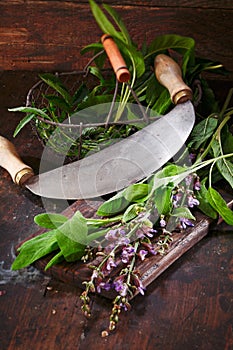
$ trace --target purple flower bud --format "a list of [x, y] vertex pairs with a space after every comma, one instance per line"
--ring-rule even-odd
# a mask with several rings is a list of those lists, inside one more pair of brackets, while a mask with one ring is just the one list
[[160, 221], [160, 225], [161, 227], [165, 227], [166, 226], [166, 222], [163, 217], [162, 219], [161, 217]]
[[97, 292], [100, 293], [101, 293], [102, 288], [103, 289], [107, 291], [109, 291], [111, 289], [111, 285], [110, 283], [100, 282], [96, 287]]
[[188, 198], [188, 205], [191, 209], [192, 208], [196, 205], [199, 205], [200, 204], [198, 200], [191, 195], [189, 195]]
[[141, 243], [143, 246], [150, 254], [154, 255], [158, 254], [157, 253], [154, 248], [154, 246], [150, 243], [144, 242], [142, 241]]
[[106, 239], [110, 241], [115, 241], [118, 237], [118, 229], [113, 229], [109, 230], [105, 236]]
[[141, 249], [138, 254], [141, 260], [143, 261], [148, 253], [149, 252], [143, 249]]
[[128, 263], [130, 259], [130, 257], [134, 255], [135, 251], [134, 247], [133, 247], [129, 245], [129, 246], [124, 247], [122, 250], [121, 259], [123, 263]]
[[142, 282], [139, 277], [135, 274], [133, 276], [133, 282], [136, 287], [140, 293], [140, 294], [144, 295], [144, 292], [145, 288], [142, 283]]
[[199, 180], [200, 179], [196, 179], [196, 181], [194, 183], [194, 189], [198, 191], [201, 189], [201, 184]]
[[185, 182], [187, 186], [190, 186], [193, 180], [193, 176], [191, 174], [185, 177]]
[[189, 219], [185, 218], [180, 218], [180, 223], [182, 228], [185, 229], [187, 228], [187, 226], [193, 227], [194, 225]]
[[121, 296], [125, 296], [127, 295], [128, 287], [126, 283], [124, 283], [125, 276], [123, 275], [119, 276], [115, 279], [115, 280], [113, 284], [114, 288]]
[[114, 261], [112, 257], [109, 257], [108, 261], [107, 259], [106, 269], [107, 271], [111, 271], [112, 269], [113, 268], [117, 266]]

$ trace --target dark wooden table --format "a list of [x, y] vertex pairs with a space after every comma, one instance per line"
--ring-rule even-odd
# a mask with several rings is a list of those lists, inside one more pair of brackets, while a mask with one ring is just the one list
[[[10, 267], [13, 260], [13, 248], [20, 241], [27, 237], [37, 229], [33, 221], [34, 215], [44, 211], [41, 199], [15, 186], [6, 172], [0, 168], [0, 341], [0, 350], [30, 349], [41, 350], [108, 349], [149, 349], [184, 350], [188, 349], [223, 350], [233, 349], [233, 258], [232, 254], [233, 228], [223, 225], [219, 227], [214, 226], [207, 236], [168, 269], [148, 288], [144, 297], [138, 296], [133, 300], [131, 311], [122, 313], [117, 330], [107, 338], [101, 338], [101, 331], [107, 327], [111, 305], [110, 301], [100, 297], [95, 297], [92, 318], [88, 320], [80, 313], [80, 290], [42, 275], [31, 269], [15, 273], [10, 272]], [[16, 72], [5, 72], [0, 75], [1, 94], [0, 99], [0, 133], [12, 140], [13, 132], [21, 116], [7, 112], [7, 108], [24, 104], [26, 93], [37, 78], [34, 73]], [[41, 146], [28, 126], [13, 140], [22, 157], [33, 167], [37, 169], [42, 150]]]

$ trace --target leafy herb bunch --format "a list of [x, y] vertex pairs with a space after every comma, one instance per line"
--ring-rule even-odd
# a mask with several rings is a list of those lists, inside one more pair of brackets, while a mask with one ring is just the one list
[[[102, 44], [98, 42], [86, 46], [80, 53], [84, 54], [91, 53], [92, 57], [84, 69], [83, 74], [40, 74], [42, 85], [38, 84], [29, 93], [27, 106], [12, 108], [11, 111], [27, 113], [17, 127], [14, 134], [15, 137], [27, 123], [33, 121], [40, 138], [57, 152], [80, 158], [85, 157], [89, 151], [98, 151], [110, 143], [111, 139], [127, 137], [145, 124], [123, 124], [122, 115], [128, 102], [135, 103], [135, 99], [149, 109], [158, 114], [164, 114], [171, 106], [171, 101], [167, 89], [160, 85], [154, 74], [154, 59], [157, 54], [164, 53], [175, 56], [182, 64], [182, 74], [187, 84], [193, 88], [195, 100], [199, 99], [199, 86], [202, 86], [202, 101], [206, 101], [205, 108], [210, 112], [209, 106], [215, 102], [204, 79], [199, 76], [201, 72], [208, 71], [223, 72], [222, 66], [217, 63], [195, 57], [195, 42], [192, 38], [175, 35], [163, 35], [156, 37], [148, 46], [145, 42], [141, 48], [132, 40], [127, 29], [118, 13], [111, 7], [107, 5], [102, 5], [112, 21], [110, 21], [102, 10], [94, 1], [90, 0], [90, 5], [94, 16], [102, 31], [111, 35], [117, 44], [124, 58], [131, 73], [130, 84], [118, 84], [112, 69], [106, 73], [106, 65], [107, 57]], [[98, 119], [103, 123], [97, 127], [92, 127], [92, 120], [87, 118], [83, 119], [79, 112], [93, 106], [110, 103], [119, 102], [117, 111], [112, 116], [110, 111], [106, 118], [108, 122], [98, 115]], [[127, 120], [139, 118], [128, 111]], [[52, 136], [56, 129], [56, 136]], [[121, 126], [115, 124], [122, 122]]]
[[[84, 282], [85, 289], [81, 296], [83, 304], [82, 309], [86, 316], [91, 316], [90, 297], [92, 292], [112, 291], [116, 293], [109, 322], [109, 331], [113, 330], [118, 322], [120, 311], [130, 309], [130, 299], [137, 293], [144, 294], [145, 289], [137, 268], [138, 262], [148, 259], [153, 255], [167, 253], [175, 231], [182, 231], [195, 224], [195, 208], [214, 220], [221, 216], [227, 224], [233, 225], [233, 214], [218, 190], [218, 185], [233, 187], [233, 138], [230, 128], [233, 109], [230, 105], [233, 89], [229, 91], [225, 104], [220, 108], [206, 82], [199, 74], [206, 70], [219, 71], [220, 66], [208, 60], [197, 59], [194, 55], [194, 40], [176, 35], [167, 35], [156, 38], [148, 47], [145, 43], [140, 51], [133, 42], [121, 18], [111, 7], [103, 4], [104, 8], [114, 21], [119, 30], [118, 32], [95, 2], [90, 0], [91, 9], [101, 29], [112, 36], [117, 43], [131, 71], [132, 78], [130, 83], [141, 103], [159, 113], [165, 113], [170, 107], [171, 102], [166, 89], [158, 84], [152, 69], [154, 58], [157, 53], [175, 54], [182, 57], [182, 69], [186, 82], [194, 88], [194, 104], [199, 98], [197, 92], [201, 86], [194, 87], [195, 80], [202, 86], [202, 106], [197, 112], [196, 123], [187, 143], [187, 147], [177, 163], [167, 162], [162, 169], [143, 181], [129, 186], [99, 206], [94, 219], [86, 218], [78, 211], [69, 219], [59, 214], [41, 214], [35, 217], [35, 222], [48, 230], [42, 234], [22, 244], [19, 249], [19, 254], [12, 265], [12, 269], [20, 269], [53, 252], [53, 255], [45, 269], [63, 261], [72, 262], [79, 260], [88, 261], [92, 271], [89, 280]], [[87, 69], [100, 78], [101, 86], [109, 86], [101, 74], [106, 57], [101, 43], [96, 43], [87, 46], [82, 52], [93, 51], [96, 66]], [[122, 110], [120, 108], [132, 99], [130, 87], [122, 83], [116, 97], [120, 103], [116, 118], [120, 116]], [[98, 103], [103, 97], [97, 95], [98, 85], [80, 104]], [[113, 271], [117, 271], [117, 276], [113, 277]], [[35, 113], [34, 109], [26, 112]]]

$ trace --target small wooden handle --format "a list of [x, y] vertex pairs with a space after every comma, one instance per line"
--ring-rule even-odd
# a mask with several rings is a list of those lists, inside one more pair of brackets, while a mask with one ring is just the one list
[[124, 82], [128, 82], [130, 78], [130, 73], [122, 56], [116, 44], [111, 36], [107, 34], [105, 34], [101, 37], [101, 41], [108, 57], [115, 73], [118, 81], [122, 83]]
[[192, 90], [183, 82], [181, 70], [179, 66], [172, 58], [164, 54], [160, 54], [155, 57], [155, 74], [158, 80], [161, 84], [167, 88], [170, 94], [172, 102], [175, 104], [186, 102], [188, 100], [192, 100]]
[[14, 182], [18, 185], [23, 185], [23, 184], [28, 178], [33, 176], [34, 174], [32, 168], [23, 163], [23, 162], [20, 158], [14, 146], [10, 141], [5, 138], [1, 136], [0, 137], [0, 166], [7, 170], [11, 176]]

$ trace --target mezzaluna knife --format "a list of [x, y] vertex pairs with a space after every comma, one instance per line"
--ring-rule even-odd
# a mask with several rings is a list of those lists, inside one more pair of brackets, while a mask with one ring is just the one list
[[145, 178], [156, 171], [176, 154], [184, 145], [193, 127], [195, 120], [195, 114], [193, 106], [190, 100], [192, 99], [192, 90], [183, 82], [180, 68], [176, 62], [166, 55], [160, 54], [155, 59], [155, 74], [160, 83], [164, 85], [169, 90], [172, 102], [176, 105], [170, 112], [132, 135], [100, 151], [85, 158], [38, 175], [34, 175], [32, 168], [23, 163], [12, 143], [0, 135], [0, 165], [8, 171], [16, 184], [24, 186], [37, 195], [48, 198], [71, 199], [80, 199], [95, 198], [103, 195], [121, 190], [129, 185]]

